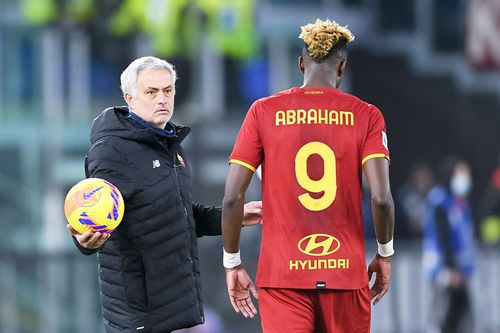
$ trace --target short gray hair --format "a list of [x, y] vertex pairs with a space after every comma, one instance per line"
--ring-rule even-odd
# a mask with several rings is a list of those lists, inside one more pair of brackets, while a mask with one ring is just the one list
[[155, 57], [149, 56], [145, 56], [147, 57], [142, 57], [135, 60], [123, 71], [120, 77], [122, 94], [125, 94], [126, 92], [130, 94], [135, 98], [137, 93], [136, 88], [137, 79], [138, 75], [141, 71], [145, 71], [152, 70], [163, 69], [167, 70], [171, 75], [173, 80], [174, 86], [177, 78], [177, 75], [173, 65], [166, 61]]

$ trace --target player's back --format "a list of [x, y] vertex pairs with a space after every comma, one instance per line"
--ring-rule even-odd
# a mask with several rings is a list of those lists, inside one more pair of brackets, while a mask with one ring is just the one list
[[[361, 170], [363, 161], [372, 157], [388, 157], [384, 122], [379, 110], [355, 97], [333, 88], [293, 88], [255, 102], [248, 114], [231, 157], [232, 161], [240, 161], [255, 167], [262, 162], [262, 177], [264, 220], [262, 245], [257, 280], [259, 286], [271, 287], [312, 289], [316, 288], [357, 289], [365, 286], [367, 282], [361, 209]], [[239, 150], [239, 140], [249, 142], [256, 139], [260, 142]], [[260, 162], [254, 151], [260, 150]], [[259, 135], [250, 134], [255, 130]]]

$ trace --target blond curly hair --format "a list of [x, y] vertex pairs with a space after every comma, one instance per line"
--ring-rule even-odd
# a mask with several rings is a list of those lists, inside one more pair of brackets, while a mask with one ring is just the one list
[[304, 26], [301, 26], [301, 33], [298, 37], [303, 40], [307, 46], [308, 53], [314, 60], [320, 60], [324, 58], [339, 41], [343, 39], [348, 43], [354, 41], [354, 36], [346, 26], [340, 26], [337, 22], [328, 20], [322, 21], [324, 20], [317, 19], [315, 23], [310, 23]]

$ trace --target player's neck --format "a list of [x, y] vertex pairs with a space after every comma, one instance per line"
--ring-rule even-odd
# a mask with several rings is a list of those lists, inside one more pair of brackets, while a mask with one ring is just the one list
[[309, 76], [307, 72], [304, 76], [304, 78], [303, 85], [300, 87], [305, 88], [309, 88], [330, 87], [337, 88], [337, 80], [335, 76], [331, 75], [325, 75], [322, 73], [311, 73]]
[[337, 88], [337, 85], [336, 80], [321, 80], [317, 79], [315, 80], [304, 80], [303, 84], [300, 88], [319, 88], [324, 87], [333, 88]]

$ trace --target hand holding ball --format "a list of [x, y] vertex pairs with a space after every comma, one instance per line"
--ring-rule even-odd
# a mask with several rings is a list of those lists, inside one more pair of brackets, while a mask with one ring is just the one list
[[111, 233], [120, 223], [123, 217], [124, 211], [124, 203], [122, 195], [114, 185], [105, 180], [97, 178], [89, 178], [79, 182], [71, 188], [66, 197], [64, 207], [66, 217], [71, 226], [79, 233], [83, 235], [86, 231], [105, 233]]

